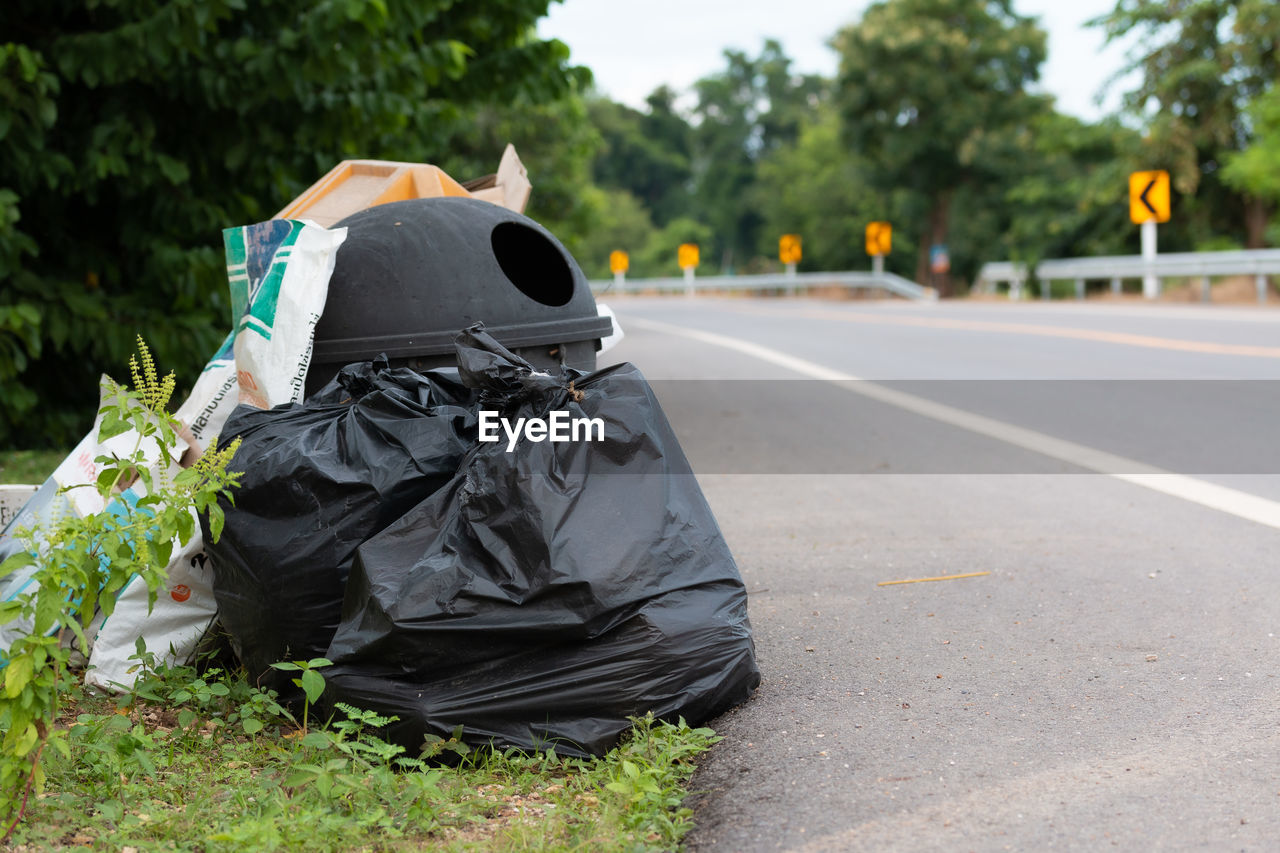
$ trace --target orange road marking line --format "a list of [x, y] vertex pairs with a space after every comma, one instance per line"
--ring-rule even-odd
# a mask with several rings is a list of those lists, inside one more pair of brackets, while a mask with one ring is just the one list
[[[1207, 354], [1270, 358], [1280, 358], [1280, 347], [1270, 346], [1214, 343], [1136, 334], [1066, 327], [986, 321], [894, 316], [851, 312], [797, 312], [797, 316], [815, 319], [873, 323], [1042, 336], [1110, 343], [1131, 346]], [[748, 309], [752, 313], [765, 313]]]

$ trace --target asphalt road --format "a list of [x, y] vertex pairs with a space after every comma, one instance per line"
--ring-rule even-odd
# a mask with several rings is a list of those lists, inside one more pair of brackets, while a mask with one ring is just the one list
[[[1280, 849], [1280, 440], [1280, 311], [1209, 306], [938, 304], [750, 299], [606, 298], [626, 330], [626, 340], [600, 360], [636, 362], [654, 383], [739, 563], [747, 587], [763, 682], [752, 701], [711, 723], [726, 739], [710, 753], [694, 780], [697, 827], [687, 840], [693, 851], [811, 850]], [[989, 572], [953, 580], [880, 586], [883, 581]]]

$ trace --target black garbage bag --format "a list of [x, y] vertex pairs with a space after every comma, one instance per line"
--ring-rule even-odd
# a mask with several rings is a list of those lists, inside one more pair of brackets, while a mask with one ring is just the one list
[[358, 548], [339, 626], [328, 651], [326, 698], [398, 717], [383, 734], [415, 752], [428, 734], [446, 737], [460, 725], [468, 743], [542, 750], [577, 756], [606, 753], [630, 725], [629, 716], [646, 714], [698, 723], [746, 699], [759, 681], [747, 613], [747, 596], [735, 563], [673, 432], [639, 370], [626, 363], [588, 374], [569, 369], [558, 375], [539, 373], [474, 326], [457, 339], [462, 382], [481, 390], [481, 410], [499, 411], [512, 425], [521, 417], [550, 419], [552, 411], [603, 422], [602, 440], [534, 441], [522, 436], [511, 450], [505, 432], [496, 443], [478, 442], [449, 484]]
[[223, 431], [223, 442], [239, 437], [242, 442], [229, 467], [245, 474], [229, 499], [220, 500], [226, 523], [220, 541], [213, 543], [204, 519], [206, 544], [220, 616], [252, 682], [278, 689], [286, 698], [295, 692], [286, 674], [269, 668], [274, 661], [311, 659], [324, 654], [340, 617], [347, 577], [357, 547], [451, 480], [464, 454], [475, 445], [477, 393], [461, 385], [456, 369], [439, 369], [420, 374], [406, 368], [388, 369], [385, 360], [348, 366], [304, 403], [261, 410], [241, 406], [231, 414]]

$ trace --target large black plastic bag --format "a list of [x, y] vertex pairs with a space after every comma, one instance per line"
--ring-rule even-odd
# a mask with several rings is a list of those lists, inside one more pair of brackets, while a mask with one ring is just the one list
[[555, 751], [569, 755], [602, 754], [614, 745], [634, 714], [701, 722], [746, 699], [759, 680], [747, 615], [747, 598], [735, 562], [672, 431], [646, 382], [632, 365], [619, 365], [588, 375], [567, 369], [562, 377], [537, 373], [486, 334], [469, 331], [459, 337], [460, 374], [465, 383], [483, 389], [481, 408], [500, 409], [506, 418], [546, 417], [553, 409], [604, 420], [604, 442], [531, 442], [523, 438], [511, 453], [506, 441], [476, 444], [452, 482], [360, 547], [352, 568], [342, 619], [326, 656], [337, 664], [326, 672], [326, 698], [400, 717], [385, 734], [414, 750], [428, 734], [446, 736], [459, 725], [469, 743]]
[[229, 417], [221, 440], [243, 440], [229, 468], [245, 472], [230, 501], [222, 500], [227, 523], [216, 545], [205, 532], [220, 617], [252, 681], [291, 694], [289, 679], [269, 666], [278, 660], [307, 660], [323, 654], [338, 623], [348, 573], [357, 547], [451, 480], [463, 455], [475, 444], [477, 394], [461, 385], [456, 370], [442, 369], [420, 374], [408, 369], [389, 369], [381, 362], [351, 365], [303, 404], [261, 410], [240, 406]]

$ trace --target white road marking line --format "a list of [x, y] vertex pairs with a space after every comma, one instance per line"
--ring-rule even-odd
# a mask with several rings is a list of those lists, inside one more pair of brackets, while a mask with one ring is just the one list
[[829, 381], [848, 391], [960, 428], [1133, 484], [1280, 530], [1280, 503], [1192, 477], [1173, 473], [1157, 467], [973, 413], [873, 383], [855, 376], [742, 339], [642, 318], [627, 317], [627, 326], [676, 335], [745, 354], [810, 378]]

